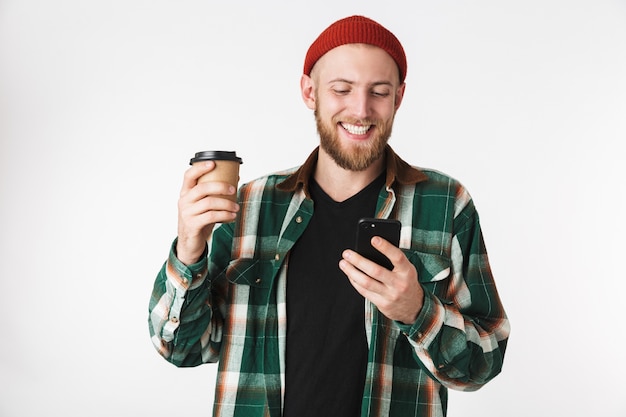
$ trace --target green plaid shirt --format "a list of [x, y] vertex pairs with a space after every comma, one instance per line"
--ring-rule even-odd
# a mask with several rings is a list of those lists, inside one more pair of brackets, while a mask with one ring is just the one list
[[[438, 172], [412, 168], [388, 147], [386, 184], [378, 194], [377, 217], [399, 219], [402, 223], [400, 246], [417, 270], [419, 280], [425, 290], [423, 307], [414, 324], [406, 325], [387, 319], [367, 299], [364, 304], [369, 353], [361, 416], [446, 416], [447, 388], [470, 391], [478, 389], [501, 371], [509, 330], [509, 323], [498, 295], [489, 265], [476, 210], [468, 193], [458, 182]], [[284, 390], [286, 322], [286, 277], [290, 250], [305, 229], [313, 213], [313, 202], [309, 197], [307, 184], [317, 159], [317, 149], [301, 167], [267, 176], [243, 185], [239, 191], [240, 214], [235, 222], [216, 228], [204, 256], [197, 264], [186, 266], [176, 258], [174, 242], [168, 259], [157, 276], [149, 306], [149, 325], [152, 341], [159, 353], [176, 366], [192, 366], [219, 361], [213, 416], [281, 416]]]

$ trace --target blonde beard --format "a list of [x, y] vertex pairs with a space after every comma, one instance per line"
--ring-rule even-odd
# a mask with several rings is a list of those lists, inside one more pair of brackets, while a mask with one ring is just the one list
[[317, 111], [314, 112], [318, 133], [320, 137], [320, 146], [334, 161], [339, 166], [344, 169], [352, 171], [362, 171], [366, 169], [383, 155], [386, 145], [391, 135], [393, 119], [388, 123], [379, 121], [373, 125], [375, 130], [373, 139], [367, 143], [361, 144], [357, 144], [351, 149], [343, 149], [336, 130], [338, 121], [333, 119], [329, 127], [319, 116]]

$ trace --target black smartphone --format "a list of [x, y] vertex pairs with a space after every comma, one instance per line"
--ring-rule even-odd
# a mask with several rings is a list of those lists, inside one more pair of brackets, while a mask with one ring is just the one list
[[386, 256], [385, 256], [371, 245], [371, 239], [375, 236], [379, 236], [396, 246], [399, 245], [401, 222], [397, 220], [391, 219], [362, 218], [358, 222], [356, 238], [356, 245], [355, 250], [363, 256], [381, 265], [390, 270], [393, 270], [393, 265]]

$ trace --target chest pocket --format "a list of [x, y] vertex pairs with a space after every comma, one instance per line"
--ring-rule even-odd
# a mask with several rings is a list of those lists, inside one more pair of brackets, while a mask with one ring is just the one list
[[270, 288], [274, 274], [274, 261], [270, 260], [263, 260], [248, 258], [240, 258], [230, 262], [225, 272], [226, 278], [230, 283], [258, 288]]
[[440, 298], [445, 299], [449, 285], [451, 270], [451, 261], [448, 257], [440, 255], [427, 253], [414, 250], [402, 249], [409, 260], [416, 268], [419, 282], [428, 290]]

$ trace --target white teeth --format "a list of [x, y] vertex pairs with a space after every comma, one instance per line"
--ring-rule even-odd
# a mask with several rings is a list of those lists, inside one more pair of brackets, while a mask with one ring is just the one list
[[364, 135], [369, 129], [371, 125], [352, 125], [354, 124], [341, 123], [342, 127], [348, 131], [350, 133], [356, 135]]

